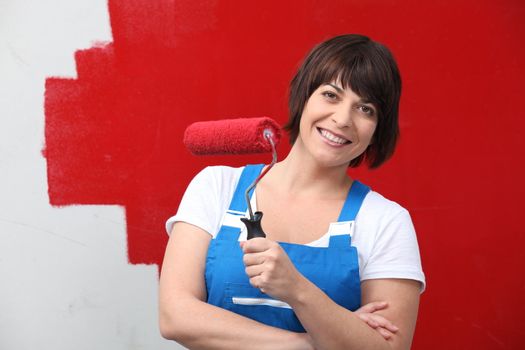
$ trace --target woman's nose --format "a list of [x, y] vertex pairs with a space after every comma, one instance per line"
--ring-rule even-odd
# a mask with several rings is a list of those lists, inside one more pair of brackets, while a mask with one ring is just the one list
[[347, 110], [339, 110], [333, 114], [331, 118], [332, 122], [334, 123], [336, 127], [341, 128], [346, 128], [351, 126], [352, 124], [352, 115], [351, 111]]

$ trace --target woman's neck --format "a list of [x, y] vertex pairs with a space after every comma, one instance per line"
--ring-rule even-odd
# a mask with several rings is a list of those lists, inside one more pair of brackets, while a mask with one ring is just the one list
[[276, 164], [272, 169], [261, 182], [265, 182], [278, 190], [296, 197], [309, 196], [315, 196], [319, 198], [333, 199], [344, 198], [352, 182], [351, 178], [347, 174], [348, 167], [345, 165], [333, 167], [327, 167], [323, 166], [303, 152], [298, 151], [298, 148], [294, 146], [286, 158], [282, 161]]

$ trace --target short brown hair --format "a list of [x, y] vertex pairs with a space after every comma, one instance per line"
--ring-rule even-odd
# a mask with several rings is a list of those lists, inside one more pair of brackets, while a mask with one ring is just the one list
[[341, 83], [343, 88], [349, 87], [362, 98], [368, 100], [377, 108], [378, 116], [378, 122], [373, 138], [373, 142], [364, 153], [350, 162], [349, 167], [357, 167], [364, 159], [370, 168], [377, 168], [393, 155], [399, 135], [398, 114], [401, 91], [401, 79], [398, 67], [389, 49], [365, 36], [356, 34], [348, 34], [332, 38], [316, 46], [307, 56], [290, 84], [289, 103], [289, 119], [284, 128], [289, 134], [290, 142], [294, 144], [298, 135], [301, 116], [307, 101], [314, 91], [320, 86], [337, 80]]

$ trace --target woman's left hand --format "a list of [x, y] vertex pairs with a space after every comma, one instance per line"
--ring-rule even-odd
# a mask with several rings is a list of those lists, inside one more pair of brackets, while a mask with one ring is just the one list
[[387, 340], [392, 338], [393, 334], [400, 330], [394, 324], [384, 317], [374, 313], [387, 308], [388, 303], [383, 301], [373, 302], [364, 305], [354, 312], [362, 321], [363, 321], [376, 330]]
[[240, 243], [242, 249], [244, 254], [243, 260], [245, 267], [246, 274], [248, 275], [251, 285], [272, 297], [286, 302], [293, 294], [302, 279], [302, 275], [297, 270], [282, 247], [277, 242], [264, 238], [255, 238]]

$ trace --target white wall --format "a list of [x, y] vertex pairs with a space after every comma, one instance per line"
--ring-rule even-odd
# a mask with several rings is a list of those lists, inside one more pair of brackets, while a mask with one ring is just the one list
[[44, 78], [51, 76], [76, 77], [73, 54], [76, 50], [90, 47], [94, 41], [112, 41], [106, 0], [50, 0], [42, 1], [0, 0], [0, 350], [70, 349], [176, 349], [181, 347], [160, 337], [157, 324], [157, 305], [158, 279], [156, 266], [132, 265], [127, 263], [125, 222], [123, 208], [115, 206], [73, 206], [61, 208], [51, 208], [47, 195], [46, 162], [41, 153], [44, 142]]

